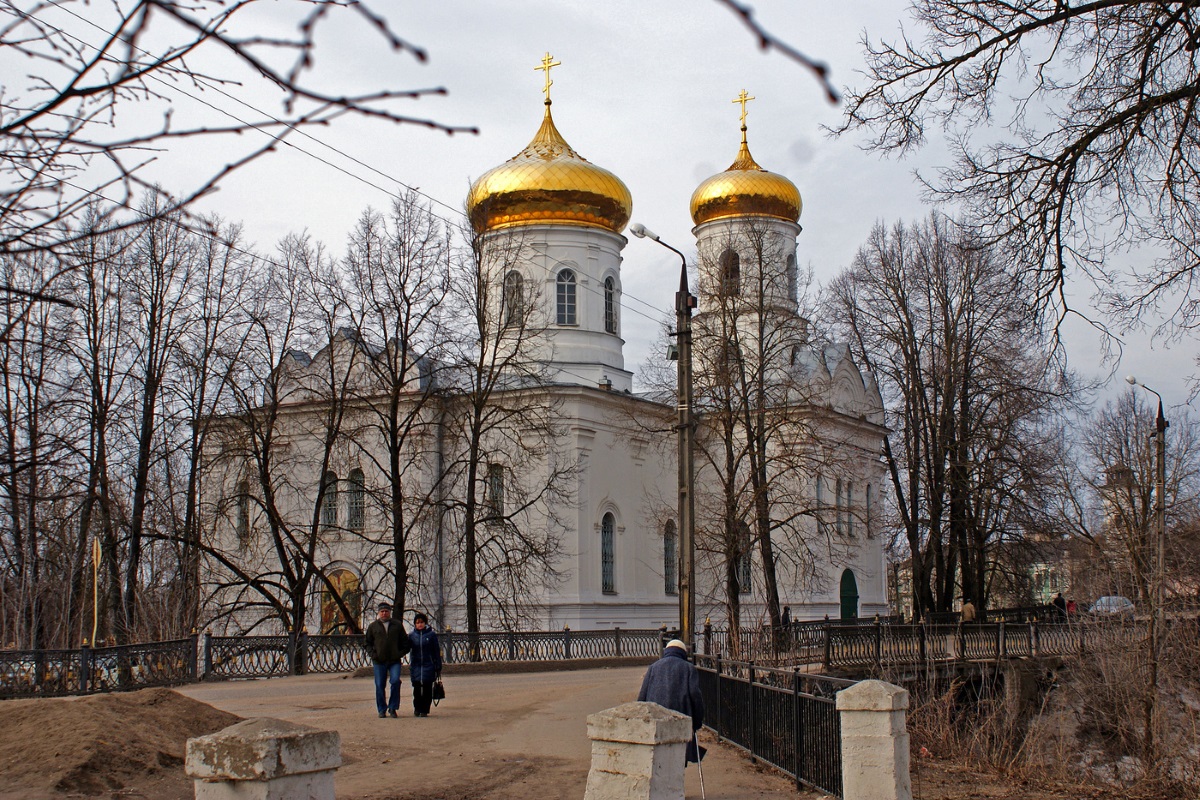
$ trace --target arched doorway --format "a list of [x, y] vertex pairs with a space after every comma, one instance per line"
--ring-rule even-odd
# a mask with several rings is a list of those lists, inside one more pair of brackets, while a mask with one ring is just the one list
[[851, 569], [845, 569], [841, 575], [840, 592], [841, 609], [840, 618], [844, 620], [856, 619], [858, 615], [859, 595], [855, 575]]
[[[329, 573], [330, 582], [338, 593], [356, 621], [361, 617], [361, 594], [359, 578], [350, 570], [338, 567]], [[353, 629], [347, 622], [329, 588], [325, 586], [321, 593], [321, 625], [320, 629], [322, 634], [347, 634]]]

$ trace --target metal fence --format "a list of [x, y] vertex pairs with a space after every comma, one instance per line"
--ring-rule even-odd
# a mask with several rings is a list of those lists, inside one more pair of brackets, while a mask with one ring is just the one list
[[197, 676], [196, 637], [166, 642], [95, 648], [85, 647], [75, 650], [0, 651], [0, 698], [40, 697], [87, 694], [175, 685], [195, 681]]
[[698, 654], [695, 659], [706, 709], [706, 724], [718, 737], [746, 750], [753, 759], [760, 759], [794, 778], [798, 787], [809, 787], [840, 797], [842, 793], [841, 729], [836, 704], [836, 693], [852, 685], [854, 681], [802, 674], [797, 671], [760, 667], [751, 662], [732, 661]]
[[1061, 656], [1082, 654], [1115, 636], [1132, 642], [1144, 629], [1144, 622], [1126, 619], [1070, 619], [1059, 616], [1045, 622], [1012, 623], [1008, 622], [895, 624], [882, 620], [805, 622], [778, 629], [748, 629], [734, 635], [706, 626], [702, 633], [699, 649], [706, 655], [738, 658], [766, 666], [832, 669], [869, 669], [958, 660], [992, 661], [1017, 657]]
[[[372, 664], [360, 635], [309, 635], [302, 632], [298, 634], [244, 636], [197, 635], [177, 641], [111, 647], [30, 651], [0, 650], [0, 699], [9, 698], [86, 694], [185, 684], [194, 681], [263, 678], [291, 675], [348, 672]], [[473, 661], [538, 661], [659, 655], [666, 638], [664, 630], [612, 630], [597, 631], [495, 632], [475, 634], [448, 632], [440, 634], [444, 662], [452, 664]]]

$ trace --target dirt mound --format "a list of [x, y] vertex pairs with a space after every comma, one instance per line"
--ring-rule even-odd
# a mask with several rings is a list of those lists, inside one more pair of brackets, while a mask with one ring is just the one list
[[223, 729], [241, 718], [167, 689], [148, 689], [129, 693], [76, 698], [4, 701], [0, 706], [0, 798], [62, 797], [67, 796], [110, 797], [191, 798], [193, 789], [183, 770], [186, 739]]

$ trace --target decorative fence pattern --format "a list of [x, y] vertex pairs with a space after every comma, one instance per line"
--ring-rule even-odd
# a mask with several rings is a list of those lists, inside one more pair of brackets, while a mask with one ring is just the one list
[[697, 655], [696, 662], [706, 709], [706, 725], [720, 737], [744, 749], [754, 758], [763, 760], [794, 778], [798, 787], [809, 787], [840, 797], [842, 792], [841, 733], [835, 697], [837, 692], [852, 685], [854, 681], [802, 674], [796, 671], [759, 667], [751, 662], [728, 661], [720, 658]]
[[0, 698], [63, 696], [176, 685], [197, 680], [196, 637], [187, 639], [156, 643], [96, 648], [85, 647], [78, 650], [31, 651], [0, 651]]
[[[347, 672], [372, 664], [359, 635], [318, 635], [298, 634], [224, 637], [207, 634], [169, 642], [74, 650], [0, 651], [0, 699], [85, 694], [185, 684], [194, 681], [263, 678], [291, 675]], [[666, 639], [664, 630], [611, 630], [599, 631], [507, 632], [476, 634], [445, 632], [440, 635], [444, 662], [493, 661], [536, 661], [633, 656], [659, 656]]]
[[[1066, 620], [1060, 617], [1050, 623], [977, 623], [900, 625], [876, 621], [855, 623], [831, 622], [800, 623], [781, 630], [745, 632], [737, 639], [742, 649], [735, 655], [759, 664], [790, 668], [818, 664], [822, 670], [879, 668], [958, 660], [989, 661], [1018, 657], [1081, 655], [1108, 642], [1132, 643], [1145, 635], [1145, 625], [1139, 621], [1114, 619]], [[700, 647], [706, 655], [733, 655], [723, 648], [732, 640], [726, 633], [705, 627]], [[1189, 622], [1181, 619], [1173, 623], [1186, 626]]]
[[623, 630], [619, 629], [592, 631], [517, 632], [488, 632], [473, 635], [461, 632], [446, 632], [439, 634], [444, 663], [460, 663], [474, 661], [529, 661], [648, 656], [660, 656], [665, 640], [665, 632], [659, 629]]

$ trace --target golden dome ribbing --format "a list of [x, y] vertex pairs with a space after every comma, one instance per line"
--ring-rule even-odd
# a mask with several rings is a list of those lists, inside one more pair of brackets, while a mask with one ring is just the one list
[[624, 183], [612, 173], [589, 162], [572, 149], [555, 127], [547, 99], [545, 115], [540, 128], [528, 146], [510, 160], [486, 173], [473, 183], [467, 200], [467, 210], [472, 225], [477, 232], [512, 226], [547, 222], [597, 226], [620, 233], [630, 219], [632, 207], [631, 195]]
[[748, 149], [744, 125], [741, 145], [736, 159], [728, 169], [707, 179], [698, 186], [692, 196], [690, 204], [691, 215], [696, 225], [722, 218], [747, 215], [755, 215], [773, 217], [797, 223], [802, 209], [802, 201], [798, 189], [788, 178], [765, 170], [755, 162]]

